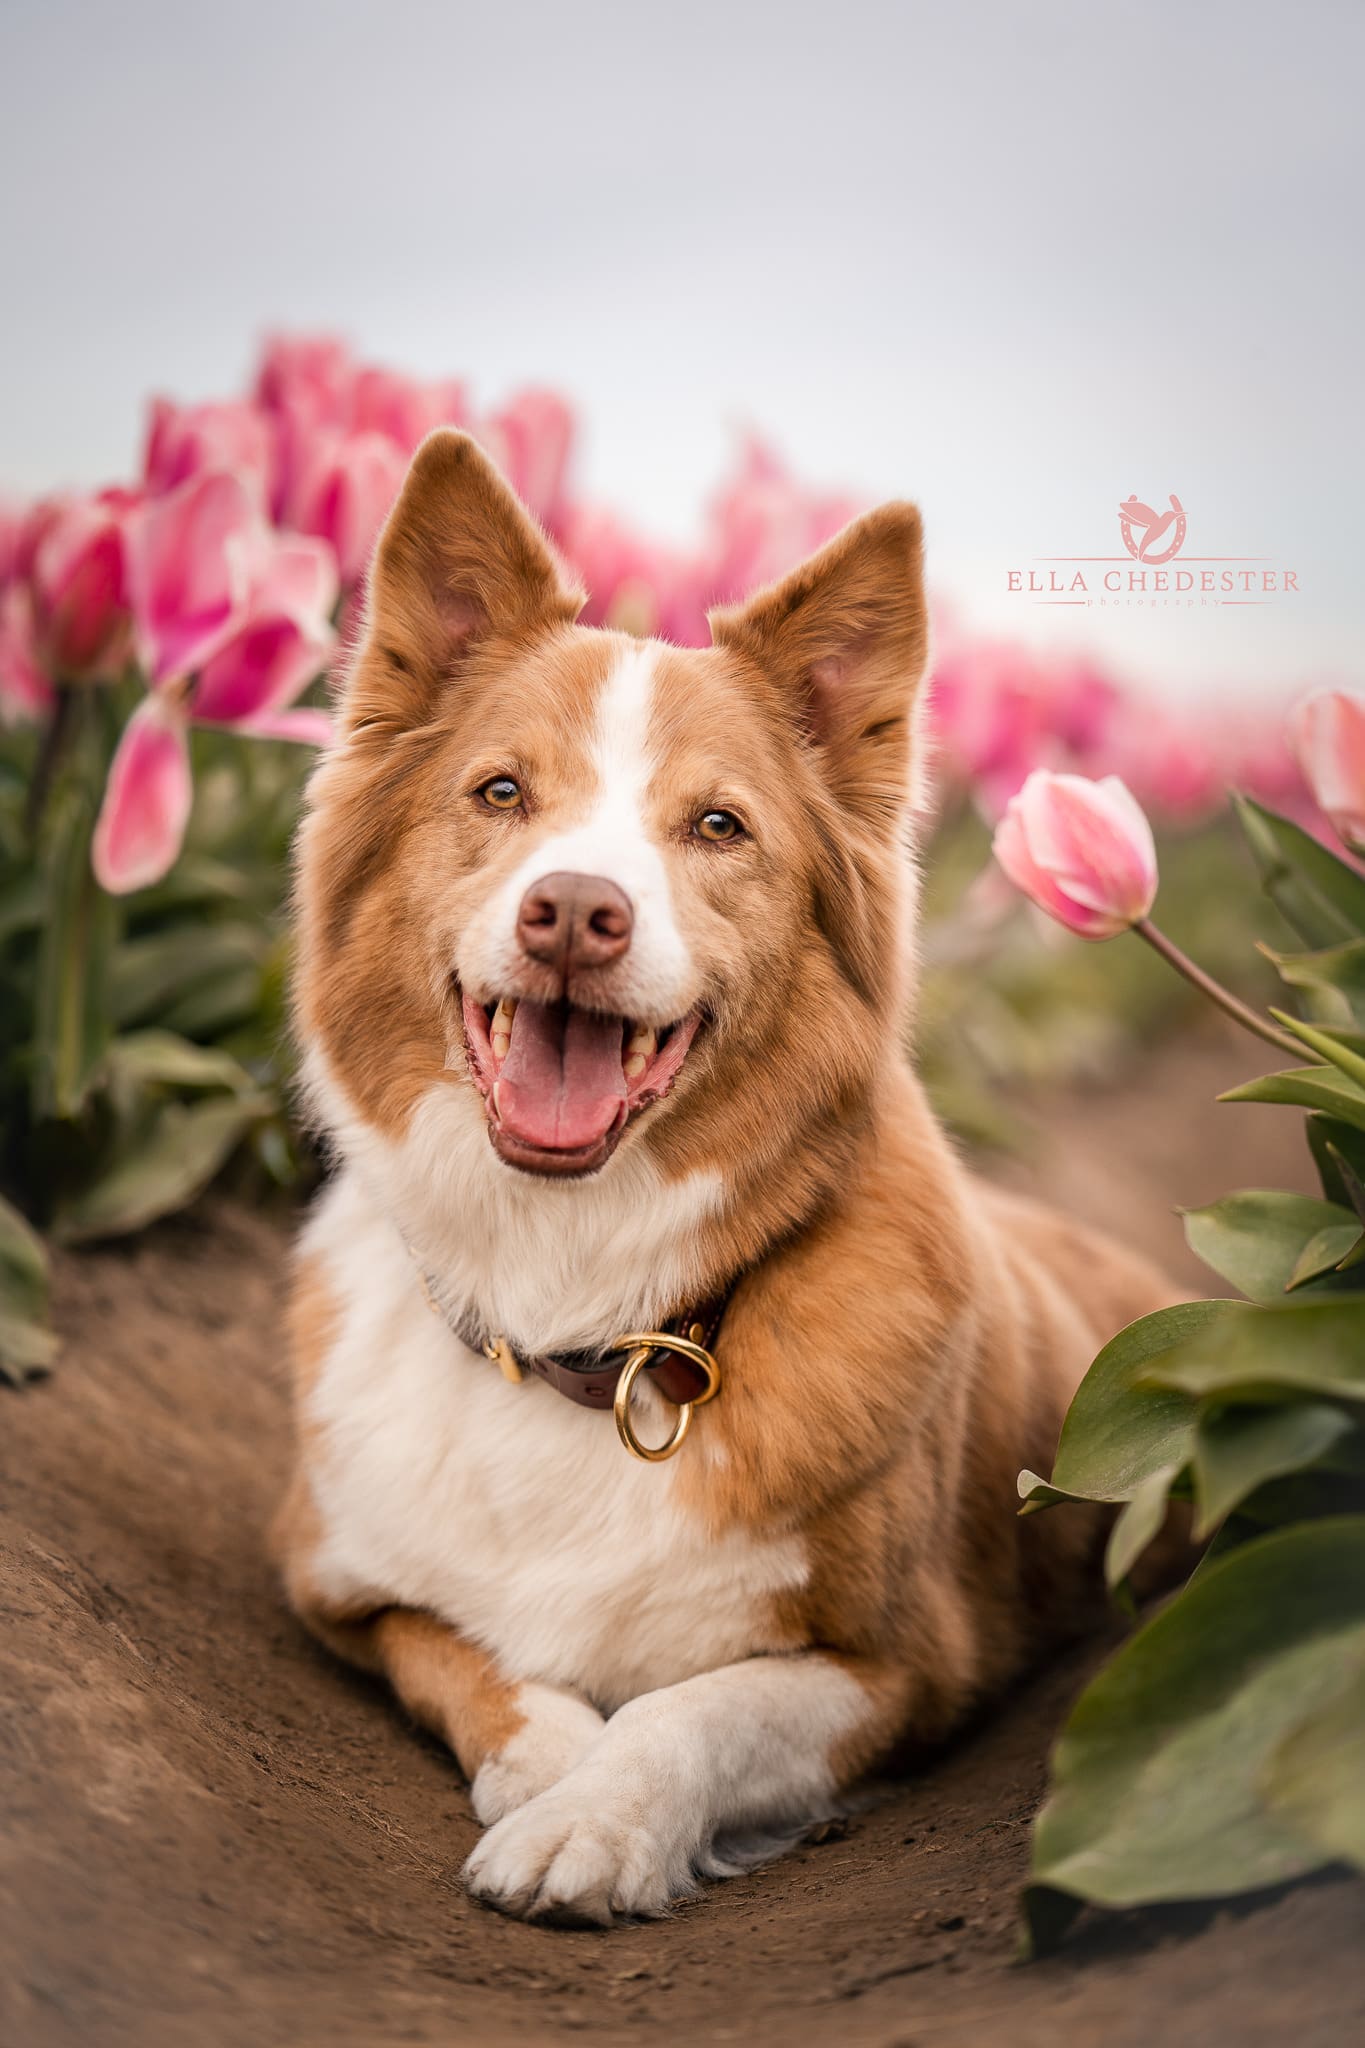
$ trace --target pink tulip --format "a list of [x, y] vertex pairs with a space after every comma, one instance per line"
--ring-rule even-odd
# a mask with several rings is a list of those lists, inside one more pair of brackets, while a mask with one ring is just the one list
[[143, 471], [148, 492], [159, 496], [210, 470], [228, 471], [242, 480], [258, 501], [264, 505], [273, 471], [273, 437], [270, 419], [256, 406], [245, 401], [180, 406], [165, 398], [155, 398], [151, 405]]
[[131, 639], [124, 534], [133, 500], [131, 494], [114, 491], [65, 503], [47, 519], [34, 548], [30, 576], [37, 650], [46, 671], [64, 681], [107, 680], [117, 675], [127, 660]]
[[994, 836], [994, 854], [1007, 875], [1035, 903], [1081, 937], [1096, 940], [1112, 937], [1148, 916], [1157, 890], [1157, 864], [1151, 829], [1144, 813], [1123, 783], [1114, 775], [1098, 781], [1036, 769], [1009, 803]]
[[737, 469], [713, 500], [709, 510], [708, 554], [711, 602], [729, 602], [786, 573], [866, 509], [865, 503], [844, 493], [821, 492], [802, 485], [772, 449], [755, 435], [743, 444]]
[[[325, 667], [335, 639], [329, 617], [338, 596], [336, 564], [326, 543], [301, 535], [275, 536], [258, 565], [241, 628], [203, 665], [189, 705], [195, 722], [232, 726], [256, 734], [263, 718], [271, 720], [273, 736], [290, 735], [289, 723], [280, 724], [285, 709]], [[304, 715], [304, 732], [312, 729], [317, 715], [311, 712]]]
[[179, 676], [153, 688], [124, 729], [111, 767], [92, 848], [95, 876], [108, 892], [121, 895], [158, 881], [178, 858], [193, 802], [188, 733], [192, 722], [231, 729], [252, 736], [326, 745], [331, 731], [326, 714], [292, 703], [324, 667], [334, 639], [329, 616], [337, 597], [336, 565], [326, 544], [301, 536], [275, 536], [258, 527], [238, 549], [248, 573], [248, 588], [233, 632], [212, 651], [193, 683]]
[[12, 578], [20, 579], [31, 577], [37, 552], [48, 529], [60, 519], [72, 502], [70, 495], [55, 495], [32, 503], [22, 517], [12, 538], [9, 571]]
[[549, 391], [529, 389], [514, 396], [500, 411], [487, 417], [476, 429], [477, 437], [530, 510], [554, 532], [564, 508], [564, 485], [574, 429], [573, 413], [564, 401]]
[[25, 724], [43, 719], [52, 708], [56, 699], [53, 686], [38, 657], [31, 594], [24, 582], [12, 582], [0, 595], [0, 723], [7, 725]]
[[173, 492], [148, 502], [129, 516], [124, 532], [129, 585], [139, 655], [151, 683], [155, 686], [196, 672], [235, 633], [244, 615], [251, 569], [251, 553], [262, 526], [250, 492], [240, 478], [219, 471], [191, 478]]
[[255, 384], [256, 403], [272, 413], [289, 406], [302, 407], [317, 424], [342, 424], [346, 419], [356, 372], [346, 345], [334, 336], [277, 336], [268, 340], [263, 350]]
[[369, 432], [348, 435], [332, 432], [319, 435], [304, 455], [301, 470], [286, 509], [288, 524], [302, 533], [324, 538], [334, 550], [343, 585], [353, 585], [364, 575], [378, 532], [401, 484], [408, 462], [403, 450], [385, 434]]
[[1291, 716], [1291, 740], [1300, 764], [1317, 802], [1342, 841], [1356, 852], [1365, 852], [1365, 698], [1333, 690], [1318, 691], [1299, 704]]
[[1227, 723], [1224, 717], [1175, 706], [1157, 699], [1133, 697], [1119, 704], [1106, 743], [1105, 756], [1140, 802], [1154, 808], [1165, 819], [1188, 827], [1214, 815], [1225, 803], [1228, 777], [1222, 739]]
[[1044, 713], [1046, 695], [1044, 675], [1036, 656], [1014, 643], [960, 639], [946, 648], [935, 663], [929, 700], [930, 717], [943, 755], [955, 776], [968, 785], [988, 818], [998, 817], [1034, 767], [1055, 759]]
[[409, 456], [431, 430], [442, 425], [464, 425], [469, 413], [464, 385], [453, 379], [425, 383], [373, 365], [357, 371], [349, 396], [349, 425], [353, 432], [385, 434]]

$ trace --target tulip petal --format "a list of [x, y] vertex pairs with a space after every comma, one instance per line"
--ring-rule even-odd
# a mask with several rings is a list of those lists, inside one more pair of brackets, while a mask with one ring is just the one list
[[336, 555], [326, 540], [301, 534], [276, 535], [259, 571], [252, 597], [253, 613], [279, 612], [293, 619], [303, 631], [325, 639], [341, 588]]
[[244, 615], [254, 563], [265, 534], [247, 488], [239, 478], [222, 472], [195, 476], [174, 491], [139, 508], [127, 520], [125, 531], [129, 589], [140, 653], [154, 684], [191, 675], [233, 636]]
[[327, 540], [333, 549], [343, 584], [352, 585], [365, 573], [377, 535], [400, 488], [408, 461], [401, 448], [383, 433], [365, 432], [318, 436], [300, 469], [289, 510], [290, 524], [306, 534]]
[[324, 670], [336, 639], [329, 615], [339, 593], [336, 560], [327, 542], [300, 535], [274, 537], [257, 551], [246, 619], [231, 640], [203, 666], [194, 695], [192, 713], [196, 721], [240, 725], [291, 702]]
[[115, 751], [93, 840], [92, 863], [98, 883], [111, 894], [126, 894], [157, 882], [171, 869], [181, 849], [193, 799], [185, 717], [180, 706], [155, 693], [146, 697], [130, 719]]
[[326, 748], [335, 742], [335, 728], [331, 716], [325, 711], [306, 706], [266, 712], [243, 723], [238, 729], [253, 737], [284, 740]]
[[1292, 744], [1317, 803], [1345, 844], [1358, 850], [1365, 849], [1365, 699], [1341, 691], [1326, 690], [1315, 692], [1296, 707], [1290, 725]]
[[323, 671], [331, 652], [331, 641], [304, 633], [291, 617], [273, 616], [250, 622], [204, 666], [195, 689], [192, 708], [196, 722], [242, 726], [292, 701]]

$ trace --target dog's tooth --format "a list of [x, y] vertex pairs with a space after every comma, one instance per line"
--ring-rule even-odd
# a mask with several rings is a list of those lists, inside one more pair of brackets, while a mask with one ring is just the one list
[[495, 1058], [500, 1061], [506, 1058], [510, 1045], [510, 1037], [507, 1033], [498, 1032], [491, 1035], [491, 1045]]
[[653, 1027], [638, 1027], [627, 1042], [626, 1051], [627, 1058], [638, 1055], [647, 1058], [652, 1057], [657, 1048], [657, 1033]]
[[502, 998], [498, 1003], [490, 1023], [490, 1034], [496, 1036], [510, 1036], [516, 1005], [516, 998]]
[[637, 1079], [643, 1072], [647, 1063], [644, 1053], [634, 1053], [624, 1059], [623, 1070], [627, 1079]]
[[491, 1099], [493, 1108], [495, 1115], [500, 1115], [499, 1096], [501, 1084], [500, 1081], [495, 1081], [491, 1093]]

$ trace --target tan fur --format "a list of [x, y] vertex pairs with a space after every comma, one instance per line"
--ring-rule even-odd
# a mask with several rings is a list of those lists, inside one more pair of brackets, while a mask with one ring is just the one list
[[[674, 1498], [709, 1535], [791, 1533], [808, 1561], [804, 1582], [754, 1615], [752, 1648], [827, 1654], [864, 1689], [866, 1714], [831, 1746], [835, 1778], [846, 1784], [901, 1742], [937, 1739], [1056, 1634], [1083, 1626], [1094, 1610], [1100, 1521], [1081, 1512], [1019, 1519], [1014, 1478], [1022, 1465], [1048, 1470], [1065, 1408], [1095, 1349], [1122, 1324], [1172, 1298], [1160, 1274], [1078, 1225], [976, 1182], [952, 1152], [900, 1050], [912, 998], [914, 870], [905, 838], [912, 796], [914, 688], [926, 659], [918, 513], [892, 505], [857, 524], [784, 583], [714, 618], [711, 649], [660, 651], [655, 669], [648, 825], [667, 863], [678, 926], [702, 974], [706, 1021], [667, 1101], [645, 1110], [622, 1141], [645, 1149], [668, 1187], [718, 1177], [725, 1198], [686, 1247], [694, 1295], [734, 1286], [719, 1345], [723, 1394], [695, 1415]], [[463, 437], [438, 436], [422, 450], [376, 561], [369, 625], [341, 706], [346, 739], [316, 775], [300, 850], [298, 1023], [364, 1125], [397, 1143], [431, 1090], [471, 1090], [451, 968], [460, 932], [491, 889], [585, 799], [596, 699], [630, 642], [571, 624], [576, 607], [546, 544]], [[291, 1599], [342, 1653], [385, 1671], [420, 1720], [444, 1734], [470, 1772], [521, 1727], [515, 1680], [448, 1627], [375, 1601], [328, 1606], [310, 1574], [320, 1540], [306, 1473], [328, 1448], [304, 1429], [299, 1478], [278, 1533]], [[335, 1330], [323, 1277], [300, 1269], [292, 1328], [302, 1403]], [[688, 819], [719, 804], [753, 827], [734, 847], [698, 847]], [[527, 792], [524, 809], [496, 817], [474, 800], [482, 782], [511, 773]], [[590, 1001], [618, 1010], [608, 969]], [[548, 999], [530, 966], [516, 993]]]

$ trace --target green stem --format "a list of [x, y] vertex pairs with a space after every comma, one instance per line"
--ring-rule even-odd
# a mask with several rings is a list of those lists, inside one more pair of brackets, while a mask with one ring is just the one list
[[26, 798], [24, 816], [25, 828], [30, 840], [35, 839], [45, 811], [48, 798], [71, 742], [76, 704], [74, 691], [70, 685], [57, 683], [54, 707], [41, 738]]
[[1137, 921], [1132, 928], [1173, 967], [1228, 1015], [1247, 1029], [1281, 1051], [1293, 1056], [1297, 1064], [1303, 1065], [1306, 1054], [1305, 1046], [1279, 1029], [1234, 995], [1200, 967], [1146, 917]]

